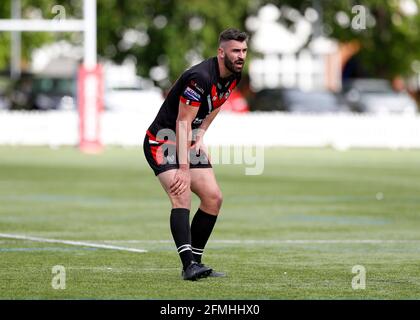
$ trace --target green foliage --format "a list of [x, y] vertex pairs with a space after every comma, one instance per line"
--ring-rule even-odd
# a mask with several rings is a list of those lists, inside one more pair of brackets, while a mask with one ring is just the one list
[[[399, 1], [365, 0], [356, 1], [348, 0], [275, 0], [271, 1], [259, 0], [234, 0], [230, 1], [220, 0], [143, 0], [139, 1], [119, 0], [98, 0], [98, 53], [100, 57], [113, 60], [118, 63], [130, 58], [137, 62], [138, 72], [144, 76], [148, 76], [151, 68], [159, 64], [167, 65], [171, 83], [190, 64], [192, 53], [205, 58], [216, 54], [218, 34], [227, 27], [245, 28], [244, 24], [247, 16], [256, 13], [259, 7], [267, 3], [271, 3], [279, 6], [289, 5], [303, 13], [309, 7], [313, 7], [317, 4], [322, 9], [323, 27], [325, 34], [344, 42], [352, 40], [360, 41], [362, 49], [359, 56], [370, 73], [385, 77], [392, 77], [399, 74], [406, 75], [410, 74], [412, 61], [420, 59], [420, 42], [418, 38], [420, 23], [420, 14], [411, 17], [404, 15], [399, 6]], [[28, 18], [35, 13], [45, 18], [54, 18], [51, 8], [55, 5], [63, 5], [66, 10], [66, 17], [82, 18], [82, 0], [22, 0], [22, 18]], [[42, 44], [64, 38], [81, 43], [80, 34], [44, 33], [23, 33], [23, 56], [24, 62], [28, 61], [31, 51]], [[355, 4], [365, 5], [375, 19], [375, 25], [369, 25], [363, 30], [355, 30], [348, 26], [343, 27], [338, 24], [336, 17], [338, 11], [345, 12], [351, 21], [357, 15], [351, 11]], [[3, 31], [0, 35], [0, 68], [7, 68], [10, 60], [10, 34]], [[10, 18], [10, 1], [6, 0], [0, 3], [0, 18]], [[420, 0], [415, 0], [418, 4], [420, 9]], [[130, 41], [122, 41], [124, 37]]]
[[[244, 29], [243, 23], [246, 16], [247, 0], [224, 1], [220, 0], [207, 1], [197, 0], [184, 1], [164, 0], [158, 1], [146, 0], [139, 3], [130, 1], [105, 0], [98, 2], [98, 36], [98, 47], [101, 55], [119, 62], [130, 56], [135, 57], [137, 61], [140, 74], [148, 76], [151, 67], [161, 64], [167, 64], [170, 72], [170, 80], [174, 81], [184, 69], [188, 66], [189, 62], [186, 56], [190, 50], [194, 50], [205, 58], [216, 54], [218, 34], [224, 29], [232, 26]], [[133, 29], [147, 34], [150, 42], [144, 46], [136, 44], [129, 48], [122, 48], [121, 41], [126, 30]], [[191, 29], [189, 24], [195, 21], [202, 22], [202, 28]], [[159, 23], [159, 19], [167, 22], [163, 27]]]
[[[273, 3], [277, 5], [289, 5], [303, 12], [309, 7], [313, 7], [317, 2], [322, 11], [324, 34], [343, 42], [358, 40], [362, 46], [359, 56], [364, 68], [371, 74], [380, 77], [392, 78], [397, 75], [407, 75], [412, 74], [411, 65], [414, 60], [420, 60], [420, 43], [418, 36], [420, 25], [420, 14], [413, 16], [405, 15], [401, 9], [399, 0], [384, 1], [380, 0], [284, 0], [280, 1], [261, 1], [261, 3]], [[351, 22], [357, 20], [358, 10], [352, 12], [353, 6], [362, 5], [368, 9], [368, 16], [372, 15], [374, 19], [369, 18], [365, 29], [358, 30], [351, 27]], [[336, 15], [340, 11], [349, 17], [350, 25], [342, 26], [337, 22]], [[420, 0], [414, 0], [417, 4], [420, 11]], [[373, 25], [369, 22], [373, 20]]]
[[[359, 54], [366, 70], [379, 77], [391, 78], [398, 74], [410, 75], [412, 61], [420, 58], [420, 42], [417, 37], [420, 24], [420, 15], [406, 17], [401, 11], [398, 1], [366, 0], [360, 1], [338, 0], [293, 0], [271, 1], [245, 0], [225, 1], [221, 0], [205, 1], [194, 0], [188, 1], [163, 0], [159, 1], [143, 1], [139, 4], [128, 1], [105, 0], [98, 3], [101, 23], [99, 27], [103, 32], [99, 41], [99, 50], [102, 55], [120, 61], [131, 55], [137, 58], [140, 73], [147, 76], [151, 67], [165, 61], [169, 68], [171, 82], [189, 65], [185, 55], [191, 49], [195, 50], [205, 58], [216, 53], [218, 33], [229, 25], [244, 29], [244, 23], [247, 15], [256, 13], [259, 7], [267, 3], [271, 3], [279, 6], [289, 5], [303, 13], [308, 7], [314, 7], [317, 3], [322, 12], [324, 33], [343, 42], [358, 40], [363, 48]], [[368, 23], [366, 29], [356, 30], [348, 26], [339, 26], [335, 15], [340, 11], [345, 12], [351, 21], [356, 18], [357, 12], [352, 12], [353, 5], [365, 5], [375, 21], [374, 26]], [[143, 28], [150, 38], [150, 43], [145, 47], [135, 46], [127, 50], [118, 50], [118, 44], [125, 28]], [[200, 17], [204, 23], [203, 28], [195, 31], [188, 27], [191, 17]], [[157, 28], [153, 21], [160, 15], [167, 17], [168, 23], [163, 29]], [[110, 20], [115, 25], [110, 29]], [[106, 51], [109, 46], [115, 49]]]
[[[339, 26], [335, 18], [336, 12], [340, 10], [347, 13], [353, 20], [356, 14], [351, 12], [352, 6], [348, 5], [348, 1], [335, 1], [330, 3], [325, 12], [325, 23], [331, 26], [332, 33], [331, 36], [343, 41], [356, 39], [360, 41], [361, 45], [360, 58], [363, 62], [365, 68], [373, 74], [383, 77], [391, 78], [397, 75], [408, 75], [412, 73], [411, 64], [415, 59], [420, 59], [420, 43], [418, 40], [418, 33], [420, 25], [420, 15], [410, 16], [405, 15], [399, 6], [399, 1], [394, 0], [390, 1], [364, 0], [356, 3], [366, 6], [369, 10], [370, 15], [374, 16], [373, 24], [369, 25], [363, 30], [355, 30], [349, 27], [345, 28]], [[420, 2], [416, 0], [419, 9], [420, 11]]]

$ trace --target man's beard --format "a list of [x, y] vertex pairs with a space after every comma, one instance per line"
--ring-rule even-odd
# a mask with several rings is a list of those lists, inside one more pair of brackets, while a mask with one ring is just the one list
[[242, 72], [243, 64], [244, 66], [244, 61], [241, 59], [240, 59], [236, 61], [241, 61], [243, 62], [242, 67], [238, 72], [237, 69], [236, 71], [234, 62], [231, 62], [233, 61], [229, 59], [227, 55], [225, 55], [224, 62], [225, 67], [231, 72], [237, 74]]

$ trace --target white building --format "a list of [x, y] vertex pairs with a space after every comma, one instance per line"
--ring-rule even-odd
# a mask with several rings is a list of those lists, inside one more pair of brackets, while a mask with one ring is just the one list
[[[335, 41], [321, 36], [315, 38], [313, 24], [318, 18], [316, 11], [311, 8], [307, 9], [304, 15], [300, 14], [297, 10], [286, 7], [279, 8], [272, 4], [268, 4], [259, 9], [257, 16], [252, 16], [247, 19], [246, 26], [253, 34], [249, 45], [253, 51], [259, 53], [262, 57], [251, 59], [249, 69], [252, 88], [257, 91], [263, 88], [292, 87], [299, 88], [303, 90], [324, 89], [338, 90], [341, 86], [341, 70], [338, 45]], [[291, 27], [286, 26], [285, 21], [291, 22]]]

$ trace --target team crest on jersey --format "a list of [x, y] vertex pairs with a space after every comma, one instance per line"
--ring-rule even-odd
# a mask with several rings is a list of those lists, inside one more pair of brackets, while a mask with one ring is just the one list
[[201, 97], [199, 94], [189, 87], [187, 87], [184, 92], [183, 95], [190, 100], [196, 101], [200, 101]]

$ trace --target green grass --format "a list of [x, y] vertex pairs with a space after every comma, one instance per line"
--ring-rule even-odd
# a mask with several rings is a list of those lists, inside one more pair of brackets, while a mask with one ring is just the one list
[[[0, 238], [0, 299], [420, 299], [420, 151], [356, 150], [341, 152], [328, 149], [265, 149], [265, 172], [258, 176], [246, 176], [242, 165], [215, 165], [215, 171], [224, 195], [223, 209], [206, 250], [204, 262], [227, 273], [229, 277], [188, 282], [180, 279], [180, 262], [171, 239], [169, 224], [169, 201], [143, 158], [142, 149], [107, 148], [102, 155], [83, 155], [73, 148], [52, 149], [0, 147], [0, 233], [21, 234], [55, 239], [80, 240], [147, 249], [147, 254]], [[66, 290], [54, 290], [51, 285], [53, 275], [51, 270], [54, 265], [63, 265], [66, 269]], [[367, 269], [365, 290], [352, 290], [353, 265], [362, 265]], [[388, 240], [376, 243], [356, 243], [351, 240]], [[346, 240], [350, 242], [314, 242], [310, 240]], [[200, 203], [194, 198], [193, 211]], [[309, 240], [298, 243], [283, 240]], [[260, 240], [243, 243], [239, 240]], [[220, 240], [238, 240], [234, 242], [224, 242]]]

